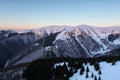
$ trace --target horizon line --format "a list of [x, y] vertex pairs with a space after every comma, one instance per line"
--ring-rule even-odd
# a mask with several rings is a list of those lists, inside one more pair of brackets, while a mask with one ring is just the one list
[[[63, 27], [61, 26], [71, 27], [69, 26], [73, 27], [85, 25], [87, 26], [98, 27], [109, 27], [120, 26], [120, 25], [116, 24], [118, 25], [114, 25], [104, 26], [98, 26], [86, 24], [72, 25], [58, 25], [54, 24], [56, 25], [52, 25], [40, 26], [35, 26], [37, 27], [33, 26], [11, 26], [7, 27], [9, 26], [3, 26], [5, 27], [1, 26], [0, 25], [0, 30], [26, 30], [35, 29], [47, 27], [52, 27], [56, 26]], [[10, 27], [11, 27], [12, 28], [8, 28]], [[23, 27], [25, 28], [22, 28]]]

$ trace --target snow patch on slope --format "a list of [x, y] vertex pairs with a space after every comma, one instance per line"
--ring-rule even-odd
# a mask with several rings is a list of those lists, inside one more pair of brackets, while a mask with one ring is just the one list
[[113, 42], [114, 45], [120, 45], [120, 38], [119, 38], [115, 40]]
[[[115, 80], [119, 80], [120, 78], [119, 73], [120, 75], [120, 68], [119, 70], [120, 66], [120, 61], [118, 61], [118, 63], [117, 61], [115, 65], [110, 64], [112, 63], [101, 62], [100, 64], [101, 72], [102, 72], [101, 76], [101, 80], [109, 80], [114, 79]], [[90, 64], [84, 65], [85, 69], [88, 65], [90, 72], [88, 73], [89, 77], [88, 78], [84, 77], [86, 76], [86, 71], [82, 74], [84, 75], [80, 75], [80, 69], [78, 69], [77, 73], [74, 73], [72, 77], [69, 78], [69, 80], [94, 80], [94, 78], [91, 78], [92, 72], [96, 75], [96, 76], [98, 80], [99, 75], [98, 72], [96, 72], [93, 66], [90, 66]]]

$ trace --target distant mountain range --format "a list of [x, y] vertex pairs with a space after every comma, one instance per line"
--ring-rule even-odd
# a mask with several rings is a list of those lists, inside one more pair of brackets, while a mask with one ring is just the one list
[[95, 58], [105, 56], [120, 56], [120, 26], [104, 27], [97, 27], [86, 25], [80, 25], [78, 26], [53, 26], [45, 27], [38, 29], [27, 30], [23, 31], [3, 30], [0, 31], [0, 68], [1, 66], [2, 70], [0, 70], [0, 79], [6, 80], [10, 80], [6, 76], [12, 75], [13, 76], [17, 75], [22, 76], [22, 73], [25, 68], [34, 60], [36, 60], [42, 58], [42, 59], [51, 58], [61, 57], [64, 58]]
[[[83, 58], [93, 57], [97, 57], [102, 56], [111, 55], [110, 52], [116, 49], [119, 49], [120, 47], [120, 26], [104, 27], [97, 27], [86, 25], [81, 25], [77, 26], [54, 26], [44, 27], [39, 29], [35, 29], [23, 31], [21, 31], [5, 30], [0, 31], [0, 65], [1, 67], [5, 65], [6, 67], [12, 65], [16, 65], [22, 63], [28, 63], [36, 59], [41, 58], [63, 57], [69, 57], [78, 58], [85, 57]], [[116, 55], [120, 55], [118, 54], [112, 54], [112, 56]]]

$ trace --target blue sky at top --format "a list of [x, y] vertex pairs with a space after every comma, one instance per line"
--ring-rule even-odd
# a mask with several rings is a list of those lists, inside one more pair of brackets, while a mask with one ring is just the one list
[[96, 26], [103, 26], [116, 25], [120, 25], [120, 0], [0, 0], [0, 28], [3, 28], [3, 26], [7, 26], [5, 27], [8, 28], [15, 26], [15, 27], [20, 26], [18, 27], [23, 28], [26, 26], [26, 28], [32, 28], [36, 26], [37, 27], [49, 25], [75, 25], [86, 24]]

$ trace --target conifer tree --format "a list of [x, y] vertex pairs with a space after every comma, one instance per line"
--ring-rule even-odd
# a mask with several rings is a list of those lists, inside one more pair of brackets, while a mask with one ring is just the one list
[[87, 66], [86, 71], [88, 74], [89, 70], [89, 67]]
[[85, 71], [84, 66], [82, 66], [80, 71], [80, 75], [82, 75], [84, 71]]
[[91, 76], [93, 79], [94, 76], [93, 71]]
[[114, 62], [113, 60], [112, 65], [115, 65], [115, 61]]
[[98, 73], [100, 76], [102, 74], [100, 69]]
[[97, 77], [95, 75], [94, 80], [97, 80]]
[[98, 80], [101, 80], [101, 77], [99, 76]]
[[88, 73], [86, 73], [86, 78], [88, 78]]
[[94, 66], [94, 67], [97, 72], [100, 68], [100, 67], [99, 63], [95, 63]]

